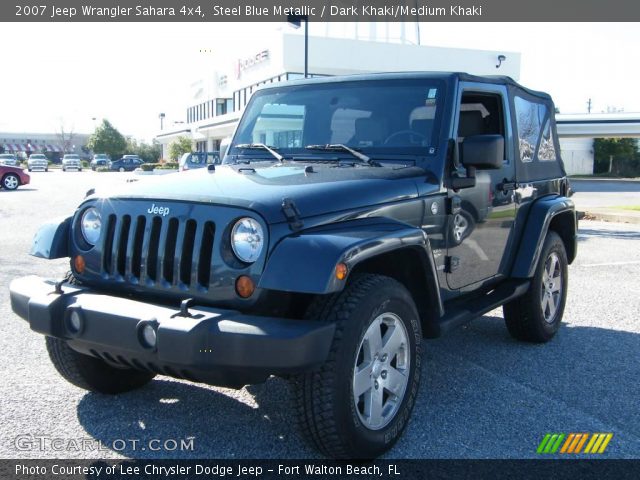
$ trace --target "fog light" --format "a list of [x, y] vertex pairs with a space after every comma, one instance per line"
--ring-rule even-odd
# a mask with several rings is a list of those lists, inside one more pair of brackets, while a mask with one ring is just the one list
[[237, 294], [242, 298], [248, 298], [254, 293], [255, 289], [255, 285], [253, 281], [250, 277], [244, 275], [237, 278], [235, 286]]
[[152, 324], [146, 323], [141, 330], [141, 338], [146, 347], [151, 348], [155, 348], [157, 341], [157, 334], [155, 329]]
[[347, 277], [348, 269], [347, 265], [343, 263], [338, 263], [336, 266], [335, 271], [335, 275], [338, 280], [343, 280]]
[[76, 334], [80, 332], [82, 328], [82, 319], [78, 311], [73, 310], [70, 315], [68, 321], [68, 328], [71, 333]]
[[84, 258], [80, 255], [79, 255], [75, 257], [74, 258], [74, 267], [76, 271], [77, 272], [81, 274], [84, 273], [85, 267], [85, 262]]

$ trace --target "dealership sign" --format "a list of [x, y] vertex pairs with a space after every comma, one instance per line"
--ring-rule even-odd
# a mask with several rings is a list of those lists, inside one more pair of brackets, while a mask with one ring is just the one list
[[237, 59], [236, 70], [236, 77], [239, 79], [244, 71], [252, 68], [267, 61], [269, 58], [269, 50], [264, 50], [252, 56], [242, 59]]

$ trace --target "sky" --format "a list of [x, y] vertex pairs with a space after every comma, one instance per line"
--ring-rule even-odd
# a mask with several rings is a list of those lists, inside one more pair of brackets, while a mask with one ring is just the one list
[[[202, 77], [213, 60], [226, 61], [237, 57], [234, 51], [263, 43], [264, 36], [285, 29], [293, 31], [286, 24], [232, 23], [68, 23], [17, 24], [2, 24], [0, 50], [3, 66], [0, 72], [0, 131], [29, 132], [54, 132], [63, 127], [77, 133], [90, 133], [103, 118], [107, 118], [123, 133], [149, 142], [159, 130], [159, 112], [165, 112], [170, 126], [173, 120], [182, 120], [189, 102], [189, 85]], [[521, 52], [521, 83], [531, 88], [549, 92], [562, 113], [586, 113], [587, 99], [592, 98], [592, 112], [600, 112], [612, 107], [629, 112], [640, 112], [640, 94], [638, 90], [640, 38], [638, 23], [420, 23], [420, 41], [423, 45]], [[311, 23], [311, 33], [354, 37], [354, 24], [334, 24], [330, 26]], [[410, 39], [416, 42], [415, 28], [411, 27], [413, 34]]]

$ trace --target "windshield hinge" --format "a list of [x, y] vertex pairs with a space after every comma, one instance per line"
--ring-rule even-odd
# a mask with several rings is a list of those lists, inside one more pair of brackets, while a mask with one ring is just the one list
[[300, 213], [297, 207], [294, 202], [291, 198], [283, 198], [282, 205], [282, 211], [288, 223], [291, 230], [296, 231], [302, 228], [304, 224], [300, 217]]

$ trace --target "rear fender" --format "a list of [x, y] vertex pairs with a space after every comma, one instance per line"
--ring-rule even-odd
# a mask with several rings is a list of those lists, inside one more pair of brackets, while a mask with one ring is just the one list
[[547, 233], [551, 229], [557, 232], [564, 242], [569, 263], [575, 259], [577, 252], [577, 224], [574, 203], [571, 199], [561, 196], [548, 196], [537, 200], [530, 208], [512, 271], [511, 276], [515, 278], [529, 278], [533, 277], [544, 243]]

